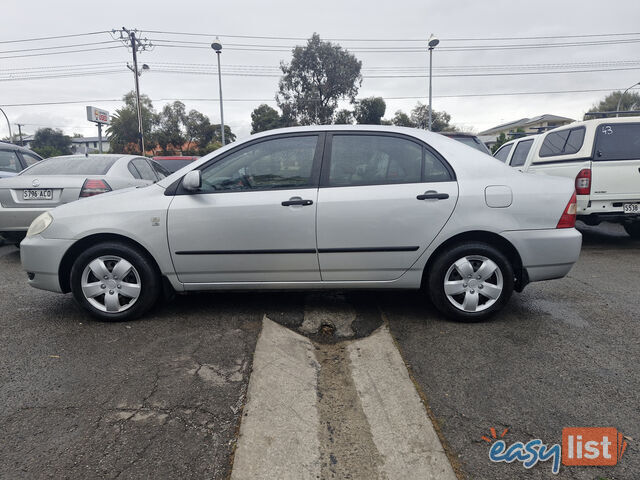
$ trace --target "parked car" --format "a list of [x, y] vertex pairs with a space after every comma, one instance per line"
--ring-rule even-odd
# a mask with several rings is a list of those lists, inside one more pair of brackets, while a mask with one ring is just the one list
[[475, 135], [470, 133], [458, 132], [438, 132], [441, 134], [448, 137], [456, 140], [486, 154], [491, 155], [491, 152], [485, 144]]
[[[529, 137], [517, 140], [515, 149], [521, 147], [524, 141], [530, 142], [531, 149], [526, 156], [518, 157], [518, 163], [524, 159], [521, 167], [524, 172], [566, 177], [574, 180], [577, 194], [577, 218], [589, 225], [596, 225], [604, 221], [622, 224], [630, 236], [640, 239], [640, 117], [626, 117], [622, 118], [602, 118], [573, 123], [547, 132], [538, 136], [532, 142]], [[508, 161], [513, 167], [516, 153], [509, 155]]]
[[77, 301], [92, 314], [104, 320], [127, 320], [143, 314], [167, 291], [261, 289], [424, 289], [441, 312], [460, 321], [482, 320], [502, 308], [515, 290], [520, 291], [530, 282], [566, 276], [579, 255], [582, 235], [575, 229], [575, 198], [573, 181], [561, 178], [525, 175], [452, 139], [422, 130], [398, 127], [336, 125], [270, 130], [226, 146], [192, 163], [189, 167], [145, 188], [109, 193], [56, 208], [36, 218], [22, 244], [22, 264], [33, 287], [58, 292], [72, 292]]
[[169, 171], [173, 173], [182, 168], [188, 165], [199, 158], [201, 158], [197, 156], [156, 156], [152, 159], [159, 163]]
[[0, 234], [9, 242], [19, 243], [26, 233], [31, 223], [37, 216], [54, 207], [86, 197], [126, 187], [148, 185], [170, 174], [162, 166], [145, 158], [132, 156], [100, 154], [102, 155], [78, 155], [54, 157], [40, 161], [13, 177], [0, 179]]
[[38, 162], [43, 159], [39, 155], [29, 149], [12, 144], [0, 142], [0, 178], [15, 176], [21, 171], [30, 166]]
[[520, 169], [522, 171], [525, 167], [526, 162], [532, 149], [535, 150], [535, 145], [539, 145], [542, 137], [539, 135], [532, 135], [518, 138], [505, 143], [492, 155], [497, 159], [512, 167]]

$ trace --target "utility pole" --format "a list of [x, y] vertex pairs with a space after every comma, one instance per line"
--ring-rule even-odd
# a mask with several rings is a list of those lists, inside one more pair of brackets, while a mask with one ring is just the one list
[[25, 125], [23, 124], [18, 124], [20, 123], [16, 124], [19, 130], [20, 146], [24, 146], [23, 139], [22, 130], [21, 132], [21, 127]]
[[[136, 29], [131, 30], [124, 27], [118, 31], [120, 35], [119, 39], [128, 47], [130, 47], [132, 51], [133, 66], [127, 64], [127, 67], [133, 72], [136, 98], [136, 102], [138, 122], [138, 136], [141, 155], [145, 155], [145, 148], [143, 130], [143, 126], [142, 109], [140, 99], [140, 95], [139, 78], [142, 72], [138, 68], [137, 55], [139, 51], [145, 51], [150, 49], [154, 46], [149, 42], [147, 38], [141, 39], [136, 37]], [[145, 63], [141, 70], [148, 70], [149, 68]], [[116, 34], [116, 30], [112, 30], [112, 34]]]

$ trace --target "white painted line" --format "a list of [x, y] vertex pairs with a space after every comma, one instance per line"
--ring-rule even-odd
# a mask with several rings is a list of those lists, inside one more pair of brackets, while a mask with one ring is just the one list
[[317, 363], [314, 356], [314, 347], [309, 339], [271, 321], [265, 316], [263, 320], [263, 328], [257, 343], [247, 396], [247, 402], [244, 409], [231, 478], [235, 480], [262, 479], [289, 479], [296, 480], [320, 478], [320, 470], [318, 428], [319, 422], [317, 404]]
[[415, 388], [387, 327], [383, 326], [367, 338], [351, 343], [347, 347], [351, 364], [352, 376], [371, 430], [374, 442], [383, 459], [382, 472], [388, 479], [422, 479], [455, 480], [456, 476]]
[[360, 478], [366, 474], [366, 478], [456, 480], [455, 475], [387, 327], [383, 326], [367, 338], [334, 345], [320, 345], [318, 353], [310, 340], [271, 321], [265, 315], [262, 330], [257, 343], [231, 478], [235, 480], [272, 479], [293, 480], [349, 477]]

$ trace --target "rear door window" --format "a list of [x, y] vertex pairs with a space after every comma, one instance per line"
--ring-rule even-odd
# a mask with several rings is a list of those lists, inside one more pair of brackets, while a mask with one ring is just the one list
[[494, 159], [495, 158], [505, 163], [507, 159], [512, 147], [513, 147], [513, 144], [508, 144], [499, 148], [494, 155]]
[[516, 146], [511, 160], [510, 166], [515, 167], [519, 167], [525, 164], [527, 157], [533, 143], [533, 139], [520, 141]]
[[583, 145], [585, 131], [585, 127], [577, 127], [579, 128], [567, 129], [556, 132], [551, 132], [547, 134], [540, 149], [539, 157], [545, 157], [574, 154], [577, 153]]
[[16, 173], [21, 171], [22, 169], [21, 163], [20, 163], [16, 153], [10, 150], [0, 150], [0, 171]]
[[640, 123], [622, 123], [618, 124], [603, 124], [599, 126], [597, 130], [596, 149], [594, 160], [598, 161], [613, 160], [640, 159]]
[[24, 152], [21, 152], [22, 157], [25, 162], [27, 167], [33, 165], [41, 160], [42, 159], [32, 154]]
[[154, 182], [158, 180], [153, 170], [149, 164], [146, 159], [140, 158], [136, 158], [131, 162], [138, 172], [139, 172], [142, 179], [152, 181]]

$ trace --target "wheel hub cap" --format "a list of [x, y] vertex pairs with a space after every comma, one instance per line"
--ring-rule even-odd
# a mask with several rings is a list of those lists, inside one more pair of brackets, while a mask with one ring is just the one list
[[447, 270], [444, 281], [444, 291], [449, 302], [458, 309], [470, 313], [483, 311], [492, 306], [501, 296], [503, 289], [503, 275], [497, 264], [487, 257], [480, 255], [469, 255], [459, 259]]
[[81, 287], [84, 297], [92, 306], [101, 311], [111, 313], [118, 313], [130, 309], [139, 298], [141, 291], [141, 282], [140, 275], [132, 264], [119, 256], [111, 255], [99, 257], [93, 260], [85, 267], [81, 279]]

